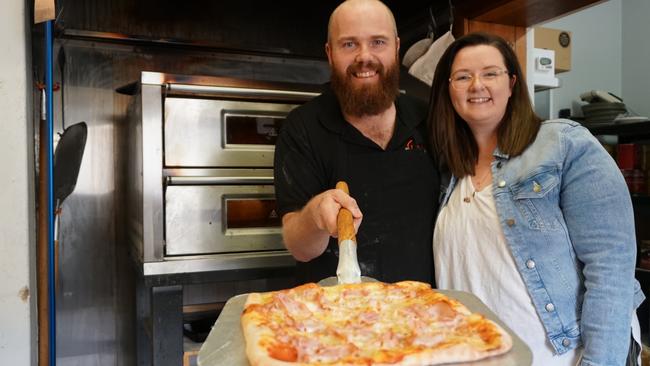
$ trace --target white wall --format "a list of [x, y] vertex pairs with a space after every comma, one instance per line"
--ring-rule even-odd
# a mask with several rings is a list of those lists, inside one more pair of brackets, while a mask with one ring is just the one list
[[[550, 116], [556, 117], [560, 109], [571, 107], [571, 101], [579, 98], [579, 94], [588, 90], [599, 89], [611, 92], [625, 99], [622, 93], [623, 89], [622, 74], [622, 56], [623, 48], [621, 44], [622, 34], [622, 7], [623, 0], [610, 0], [549, 22], [539, 25], [544, 27], [567, 30], [572, 32], [572, 68], [568, 72], [557, 74], [561, 87], [553, 90], [550, 94], [552, 99], [551, 104], [553, 109]], [[650, 12], [635, 15], [643, 22]], [[649, 4], [649, 0], [625, 0], [625, 2], [632, 1]], [[650, 33], [647, 32], [637, 37], [642, 37]]]
[[31, 81], [28, 75], [28, 44], [27, 1], [15, 0], [1, 0], [0, 5], [0, 12], [3, 16], [0, 25], [0, 45], [2, 45], [2, 54], [0, 58], [0, 128], [0, 165], [2, 169], [0, 176], [0, 281], [0, 354], [0, 365], [35, 365], [35, 341], [36, 333], [33, 300], [37, 289], [32, 285], [34, 256], [34, 193], [32, 157], [33, 151], [31, 120], [30, 114], [31, 108]]
[[640, 115], [650, 117], [650, 23], [647, 19], [650, 15], [650, 0], [624, 0], [622, 10], [622, 45], [623, 49], [622, 56], [622, 97], [627, 107]]

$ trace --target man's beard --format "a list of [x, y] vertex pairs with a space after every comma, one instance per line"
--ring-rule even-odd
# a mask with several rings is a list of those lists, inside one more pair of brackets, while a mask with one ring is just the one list
[[[375, 62], [357, 63], [348, 66], [345, 73], [340, 73], [333, 67], [331, 71], [331, 86], [339, 101], [342, 110], [344, 114], [360, 117], [366, 115], [376, 115], [382, 113], [390, 107], [399, 93], [399, 69], [397, 61], [386, 69], [383, 64]], [[366, 69], [375, 70], [379, 78], [378, 82], [370, 84], [366, 84], [357, 86], [353, 83], [354, 73]]]

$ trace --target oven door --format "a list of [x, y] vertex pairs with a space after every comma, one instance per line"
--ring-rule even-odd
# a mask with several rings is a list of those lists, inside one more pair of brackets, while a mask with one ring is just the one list
[[164, 134], [164, 163], [166, 167], [196, 167], [201, 168], [218, 167], [272, 167], [274, 148], [280, 127], [286, 116], [298, 104], [276, 103], [264, 101], [243, 101], [208, 99], [169, 97], [165, 99]]
[[254, 252], [284, 249], [281, 234], [281, 218], [277, 215], [275, 207], [274, 189], [272, 184], [184, 185], [168, 185], [165, 195], [165, 256], [194, 255], [245, 252]]

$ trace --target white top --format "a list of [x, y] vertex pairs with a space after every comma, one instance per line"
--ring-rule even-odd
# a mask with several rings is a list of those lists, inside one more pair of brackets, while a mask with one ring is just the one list
[[[545, 330], [535, 310], [524, 283], [516, 267], [499, 223], [491, 185], [473, 195], [474, 189], [470, 177], [466, 176], [458, 182], [446, 205], [439, 214], [434, 231], [433, 248], [437, 287], [441, 289], [451, 289], [471, 292], [477, 296], [511, 329], [529, 346], [533, 354], [533, 366], [572, 366], [578, 364], [583, 348], [574, 349], [560, 356], [554, 355], [554, 350], [547, 339]], [[469, 202], [464, 201], [469, 197]]]

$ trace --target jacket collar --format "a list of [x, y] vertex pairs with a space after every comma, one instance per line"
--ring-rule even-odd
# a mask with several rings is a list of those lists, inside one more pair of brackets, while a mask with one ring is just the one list
[[494, 151], [493, 154], [494, 157], [500, 159], [508, 160], [510, 158], [509, 154], [508, 154], [501, 152], [501, 151], [498, 146], [497, 146]]

